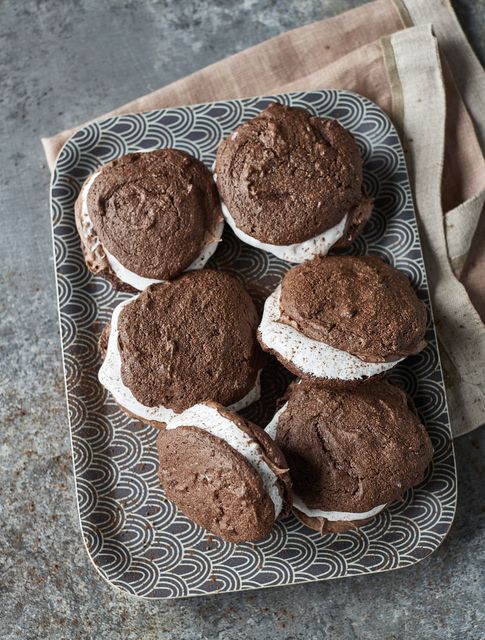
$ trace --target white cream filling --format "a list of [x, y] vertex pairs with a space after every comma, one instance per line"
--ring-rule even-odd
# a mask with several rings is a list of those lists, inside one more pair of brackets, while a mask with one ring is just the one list
[[286, 410], [288, 403], [285, 403], [276, 413], [266, 427], [265, 430], [272, 440], [276, 440], [277, 431], [279, 419], [280, 415]]
[[245, 243], [256, 248], [264, 250], [272, 254], [281, 259], [294, 263], [301, 263], [309, 259], [322, 255], [326, 255], [333, 245], [341, 238], [345, 231], [347, 219], [347, 214], [339, 224], [314, 237], [302, 242], [289, 245], [276, 245], [262, 242], [244, 232], [238, 228], [226, 205], [221, 200], [221, 207], [225, 219], [237, 237]]
[[[318, 509], [308, 507], [298, 496], [293, 495], [293, 506], [300, 511], [311, 517], [319, 517], [324, 518], [330, 521], [346, 521], [363, 520], [374, 516], [384, 509], [387, 505], [379, 505], [367, 512], [354, 513], [350, 512], [330, 511], [325, 511]], [[269, 436], [274, 440], [276, 439], [279, 418], [286, 409], [288, 402], [284, 406], [279, 409], [265, 429]]]
[[141, 291], [153, 284], [157, 284], [163, 281], [161, 280], [140, 276], [125, 267], [103, 246], [104, 251], [109, 264], [112, 270], [121, 281]]
[[[343, 218], [339, 224], [314, 237], [300, 243], [296, 243], [289, 245], [276, 245], [262, 242], [247, 234], [237, 227], [236, 223], [226, 205], [221, 198], [221, 208], [225, 219], [237, 237], [245, 243], [256, 248], [264, 250], [272, 254], [281, 259], [294, 263], [300, 263], [317, 256], [322, 255], [326, 255], [332, 246], [341, 238], [345, 231], [347, 220], [347, 215]], [[215, 161], [212, 166], [214, 180], [217, 184], [217, 173], [214, 171], [215, 167]], [[238, 132], [236, 131], [230, 136], [234, 139]]]
[[293, 498], [293, 507], [311, 517], [323, 518], [330, 521], [355, 521], [362, 520], [373, 517], [386, 508], [386, 504], [376, 506], [368, 512], [360, 513], [333, 511], [325, 511], [308, 507], [298, 496], [294, 495]]
[[203, 430], [224, 441], [233, 449], [242, 455], [258, 473], [261, 478], [264, 489], [270, 497], [274, 505], [276, 519], [282, 513], [283, 501], [280, 492], [278, 478], [276, 474], [263, 459], [262, 449], [258, 443], [240, 428], [231, 420], [221, 415], [217, 409], [202, 403], [193, 406], [177, 416], [167, 425], [167, 429], [174, 429], [181, 426], [192, 426]]
[[244, 397], [232, 404], [227, 407], [230, 411], [238, 412], [244, 409], [260, 399], [261, 397], [261, 370], [258, 370], [256, 381], [254, 386]]
[[280, 315], [281, 284], [266, 300], [262, 319], [259, 328], [262, 341], [267, 347], [275, 351], [284, 359], [290, 362], [305, 374], [320, 378], [346, 380], [356, 380], [376, 375], [394, 367], [403, 357], [390, 362], [366, 362], [348, 352], [337, 349], [325, 343], [307, 337], [294, 328], [279, 321]]
[[81, 192], [81, 224], [88, 244], [88, 248], [93, 252], [99, 245], [99, 238], [94, 233], [92, 222], [89, 216], [87, 205], [87, 197], [89, 190], [97, 177], [100, 175], [100, 170], [90, 176], [87, 182], [84, 183]]
[[[175, 411], [161, 405], [154, 407], [145, 406], [137, 400], [131, 391], [123, 382], [121, 376], [121, 358], [118, 346], [118, 322], [120, 313], [123, 308], [138, 298], [138, 295], [122, 302], [114, 309], [111, 321], [111, 326], [106, 355], [98, 374], [99, 381], [113, 396], [116, 402], [128, 411], [143, 420], [166, 423], [178, 415]], [[236, 412], [243, 409], [259, 399], [261, 392], [259, 371], [255, 386], [240, 400], [227, 408]]]
[[[103, 246], [104, 252], [112, 270], [121, 281], [133, 287], [138, 290], [142, 291], [150, 285], [162, 282], [162, 280], [149, 278], [138, 275], [124, 266]], [[81, 215], [82, 225], [89, 243], [91, 251], [101, 244], [98, 237], [94, 235], [92, 222], [89, 216], [87, 201], [89, 191], [92, 185], [101, 172], [97, 172], [91, 176], [89, 180], [83, 186], [81, 193]], [[224, 220], [221, 220], [218, 224], [215, 231], [215, 239], [206, 245], [199, 256], [189, 265], [185, 271], [189, 271], [203, 268], [217, 248], [222, 236], [224, 225]]]

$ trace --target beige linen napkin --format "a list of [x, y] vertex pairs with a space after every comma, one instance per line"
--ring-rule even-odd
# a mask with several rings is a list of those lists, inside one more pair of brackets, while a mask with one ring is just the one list
[[[455, 436], [468, 432], [485, 422], [485, 329], [479, 314], [485, 319], [485, 219], [480, 217], [485, 199], [485, 165], [481, 149], [485, 142], [485, 76], [464, 35], [449, 3], [445, 0], [376, 0], [368, 4], [335, 17], [301, 27], [234, 55], [119, 108], [107, 115], [135, 112], [186, 104], [288, 91], [328, 88], [350, 89], [375, 101], [390, 115], [401, 133], [412, 182], [439, 341], [453, 432]], [[50, 169], [63, 145], [77, 129], [73, 128], [42, 140]]]

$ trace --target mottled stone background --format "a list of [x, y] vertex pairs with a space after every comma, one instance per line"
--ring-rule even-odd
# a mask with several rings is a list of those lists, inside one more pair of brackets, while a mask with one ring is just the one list
[[[438, 551], [418, 565], [402, 571], [293, 587], [166, 602], [139, 601], [113, 589], [98, 576], [82, 545], [76, 513], [57, 320], [48, 201], [49, 176], [38, 138], [82, 121], [282, 31], [360, 4], [359, 0], [206, 0], [186, 2], [181, 0], [0, 0], [0, 137], [3, 159], [0, 165], [0, 422], [2, 431], [0, 438], [0, 638], [24, 638], [225, 639], [395, 639], [422, 638], [477, 640], [485, 638], [485, 592], [484, 469], [485, 429], [459, 439], [456, 443], [459, 490], [457, 517], [450, 534]], [[485, 1], [454, 0], [458, 16], [482, 62], [485, 57]]]

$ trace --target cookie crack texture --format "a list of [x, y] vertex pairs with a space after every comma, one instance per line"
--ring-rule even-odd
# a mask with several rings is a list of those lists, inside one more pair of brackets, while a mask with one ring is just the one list
[[364, 513], [379, 505], [389, 503], [400, 497], [407, 489], [421, 481], [432, 456], [432, 446], [426, 431], [415, 411], [410, 409], [405, 394], [398, 388], [385, 381], [378, 380], [347, 389], [329, 388], [304, 380], [291, 388], [286, 409], [280, 416], [276, 439], [288, 461], [296, 494], [310, 507], [330, 511]]
[[362, 199], [362, 160], [357, 146], [351, 134], [335, 121], [317, 118], [303, 109], [273, 104], [252, 120], [240, 126], [234, 134], [220, 144], [216, 161], [217, 182], [222, 198], [239, 229], [265, 243], [277, 245], [290, 245], [310, 239], [337, 225]]
[[256, 337], [258, 314], [250, 297], [237, 280], [226, 274], [209, 270], [201, 270], [188, 273], [170, 283], [151, 286], [121, 312], [118, 324], [123, 383], [131, 390], [137, 400], [148, 407], [161, 406], [180, 411], [206, 400], [213, 400], [227, 406], [241, 399], [254, 387], [263, 359]]
[[425, 346], [424, 337], [427, 320], [426, 308], [416, 295], [406, 277], [400, 272], [376, 257], [328, 256], [310, 261], [289, 270], [283, 279], [280, 301], [281, 322], [294, 327], [304, 335], [356, 356], [367, 362], [381, 362], [390, 361], [418, 352]]
[[160, 460], [159, 478], [167, 496], [189, 517], [201, 526], [231, 542], [240, 542], [259, 539], [269, 533], [274, 522], [275, 513], [273, 503], [264, 488], [260, 475], [246, 459], [223, 440], [194, 426], [178, 426], [177, 428], [161, 431], [157, 440], [157, 447]]
[[207, 234], [214, 234], [217, 226], [222, 217], [217, 191], [210, 172], [203, 163], [181, 151], [173, 149], [161, 150], [127, 155], [102, 167], [97, 178], [90, 188], [87, 199], [90, 217], [101, 242], [108, 252], [127, 269], [142, 277], [164, 280], [175, 276], [191, 265], [201, 253], [206, 243]]

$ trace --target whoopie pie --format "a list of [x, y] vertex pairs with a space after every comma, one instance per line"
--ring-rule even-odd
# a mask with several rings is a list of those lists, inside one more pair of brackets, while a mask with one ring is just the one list
[[102, 166], [85, 181], [75, 205], [75, 217], [86, 264], [92, 272], [108, 278], [116, 287], [142, 290], [151, 284], [171, 279], [188, 270], [202, 268], [216, 249], [223, 230], [223, 222], [218, 194], [211, 173], [202, 162], [185, 152], [175, 149], [161, 149], [155, 151], [131, 153]]
[[305, 524], [322, 533], [343, 531], [362, 526], [405, 493], [410, 488], [422, 482], [433, 455], [433, 449], [429, 436], [412, 403], [401, 389], [385, 380], [377, 380], [351, 388], [332, 388], [307, 380], [291, 385], [285, 404], [276, 415], [266, 430], [283, 452], [289, 466], [293, 487], [293, 512]]
[[227, 541], [235, 543], [258, 540], [269, 534], [276, 520], [286, 515], [291, 507], [290, 481], [286, 461], [276, 444], [261, 428], [245, 420], [220, 405], [208, 402], [195, 405], [171, 420], [158, 436], [157, 445], [160, 462], [159, 477], [166, 495], [184, 514], [203, 527]]
[[294, 267], [285, 274], [281, 284], [266, 301], [262, 320], [258, 332], [258, 338], [263, 349], [273, 354], [287, 368], [300, 377], [335, 383], [353, 384], [383, 373], [407, 356], [418, 353], [427, 345], [424, 338], [427, 320], [426, 306], [417, 296], [405, 275], [379, 258], [372, 256], [327, 256], [316, 258]]
[[251, 297], [237, 280], [226, 273], [205, 269], [186, 273], [172, 281], [150, 286], [140, 294], [121, 303], [114, 310], [111, 321], [102, 334], [100, 344], [105, 357], [99, 372], [99, 380], [127, 413], [145, 422], [161, 427], [176, 414], [200, 402], [211, 400], [238, 410], [257, 400], [260, 394], [259, 373], [265, 361], [256, 338], [258, 315]]
[[326, 254], [331, 247], [344, 247], [349, 245], [361, 231], [372, 211], [372, 202], [366, 195], [363, 183], [362, 158], [353, 136], [335, 120], [320, 118], [302, 108], [273, 103], [258, 115], [237, 128], [218, 148], [215, 166], [215, 175], [225, 218], [235, 233], [243, 242], [268, 251], [281, 258], [293, 262], [301, 262], [314, 256]]

